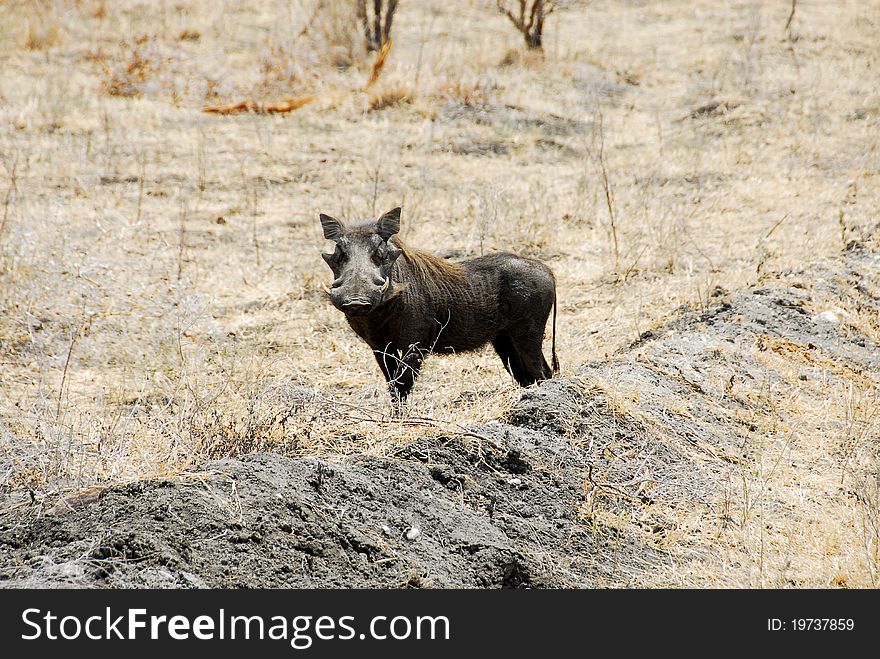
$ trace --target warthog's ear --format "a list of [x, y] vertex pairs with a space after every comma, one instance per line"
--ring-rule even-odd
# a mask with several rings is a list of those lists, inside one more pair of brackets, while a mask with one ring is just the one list
[[397, 207], [381, 216], [378, 220], [376, 232], [386, 241], [390, 239], [390, 237], [399, 232], [400, 228], [400, 220], [401, 208]]
[[345, 230], [344, 227], [340, 221], [325, 214], [320, 214], [319, 218], [322, 226], [325, 239], [332, 240], [337, 240], [343, 236]]

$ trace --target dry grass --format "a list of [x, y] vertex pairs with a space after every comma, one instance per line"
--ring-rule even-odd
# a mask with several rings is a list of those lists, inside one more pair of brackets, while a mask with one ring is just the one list
[[[395, 17], [394, 44], [373, 91], [362, 91], [372, 67], [341, 2], [145, 3], [55, 2], [35, 20], [27, 3], [3, 3], [0, 33], [0, 199], [5, 199], [0, 252], [0, 485], [40, 495], [62, 488], [180, 472], [208, 457], [260, 450], [335, 456], [358, 452], [383, 454], [421, 434], [453, 432], [506, 411], [519, 393], [491, 353], [429, 360], [409, 406], [410, 422], [389, 419], [384, 387], [371, 357], [319, 291], [326, 272], [317, 213], [363, 218], [402, 203], [407, 241], [458, 257], [505, 249], [540, 257], [554, 267], [560, 286], [559, 351], [565, 372], [611, 353], [685, 304], [704, 305], [715, 287], [737, 289], [768, 273], [837, 252], [848, 241], [875, 230], [880, 202], [880, 26], [877, 3], [801, 3], [788, 38], [785, 3], [599, 2], [547, 25], [544, 59], [517, 56], [520, 37], [492, 7], [475, 3], [405, 4]], [[663, 578], [672, 585], [876, 586], [880, 495], [867, 475], [877, 462], [868, 439], [877, 437], [876, 392], [859, 380], [780, 350], [763, 352], [779, 368], [822, 368], [828, 378], [781, 392], [751, 392], [763, 409], [804, 406], [799, 427], [774, 427], [773, 413], [757, 412], [760, 440], [743, 461], [740, 483], [730, 482], [731, 527], [713, 529], [705, 519], [679, 519], [698, 538], [717, 537], [712, 558], [672, 568]], [[210, 116], [201, 107], [310, 95], [318, 100], [288, 116]], [[768, 487], [784, 488], [785, 509], [761, 508]]]

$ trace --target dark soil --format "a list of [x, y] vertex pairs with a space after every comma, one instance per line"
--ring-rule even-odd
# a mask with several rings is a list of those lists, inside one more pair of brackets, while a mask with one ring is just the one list
[[[699, 508], [715, 516], [724, 474], [747, 453], [753, 427], [742, 412], [754, 404], [737, 396], [737, 383], [772, 382], [780, 376], [755, 357], [755, 351], [784, 345], [874, 378], [880, 373], [880, 348], [852, 325], [820, 316], [825, 308], [880, 313], [880, 257], [855, 245], [837, 260], [821, 263], [807, 271], [783, 273], [735, 296], [719, 290], [707, 309], [686, 309], [607, 361], [585, 365], [573, 377], [556, 379], [526, 390], [506, 417], [455, 436], [423, 438], [385, 458], [354, 456], [335, 462], [262, 453], [205, 463], [198, 472], [180, 478], [85, 490], [62, 499], [12, 507], [0, 512], [0, 584], [10, 587], [542, 587], [599, 587], [643, 584], [659, 564], [706, 551], [697, 543], [668, 540], [677, 510]], [[640, 396], [622, 403], [615, 392], [635, 390]]]

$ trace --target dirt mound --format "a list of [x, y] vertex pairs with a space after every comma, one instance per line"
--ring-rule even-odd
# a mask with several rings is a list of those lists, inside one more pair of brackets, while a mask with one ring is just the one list
[[[657, 574], [665, 564], [705, 559], [709, 546], [682, 528], [682, 514], [692, 513], [713, 520], [721, 530], [731, 521], [730, 482], [743, 463], [752, 459], [753, 435], [761, 430], [762, 399], [755, 392], [806, 382], [820, 373], [874, 382], [880, 378], [880, 349], [860, 322], [880, 312], [880, 257], [856, 246], [837, 259], [801, 272], [789, 272], [733, 296], [718, 290], [708, 309], [684, 309], [668, 324], [652, 331], [608, 361], [586, 365], [573, 377], [552, 380], [527, 390], [505, 417], [454, 436], [422, 438], [387, 458], [352, 456], [335, 462], [262, 453], [205, 463], [201, 470], [180, 478], [81, 491], [56, 502], [14, 507], [0, 513], [0, 578], [6, 587], [585, 587], [663, 584]], [[791, 408], [773, 419], [793, 419], [799, 411]]]

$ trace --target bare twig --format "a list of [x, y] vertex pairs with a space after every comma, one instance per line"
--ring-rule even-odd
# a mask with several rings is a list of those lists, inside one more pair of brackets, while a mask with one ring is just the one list
[[516, 0], [516, 11], [511, 9], [509, 0], [496, 0], [496, 6], [499, 12], [505, 15], [522, 35], [529, 49], [539, 51], [543, 49], [543, 30], [546, 17], [564, 6], [556, 0], [530, 0], [531, 4], [526, 0]]
[[373, 182], [373, 186], [371, 208], [371, 214], [376, 215], [376, 205], [378, 192], [378, 188], [380, 177], [380, 166], [381, 160], [378, 160], [374, 171]]
[[438, 428], [449, 427], [456, 429], [458, 435], [482, 440], [492, 445], [498, 445], [497, 441], [488, 436], [475, 432], [456, 422], [442, 420], [429, 417], [401, 417], [379, 411], [374, 408], [364, 406], [344, 401], [337, 400], [318, 394], [317, 399], [332, 409], [343, 407], [360, 412], [365, 415], [357, 418], [357, 420], [384, 425], [423, 426]]
[[633, 262], [625, 272], [623, 278], [624, 283], [628, 280], [629, 276], [633, 273], [637, 265], [641, 258], [644, 254], [648, 247], [646, 243], [640, 251]]
[[775, 231], [790, 215], [786, 213], [781, 219], [777, 221], [765, 235], [765, 238], [769, 238]]
[[260, 246], [258, 241], [257, 232], [258, 197], [258, 183], [255, 178], [252, 182], [252, 239], [255, 251], [256, 268], [260, 268]]
[[614, 205], [612, 189], [608, 174], [606, 162], [604, 146], [605, 142], [604, 137], [604, 120], [601, 111], [598, 115], [598, 126], [599, 148], [598, 157], [609, 218], [615, 259], [615, 269], [619, 269], [619, 248], [616, 224], [616, 215]]
[[183, 265], [185, 249], [186, 245], [185, 241], [186, 221], [188, 209], [185, 201], [183, 201], [179, 218], [179, 243], [177, 269], [177, 280], [180, 281], [182, 277]]
[[427, 36], [432, 30], [436, 18], [436, 14], [432, 12], [430, 22], [422, 33], [419, 46], [415, 69], [415, 73], [413, 85], [414, 94], [418, 92], [418, 87], [423, 57], [423, 52]]
[[796, 12], [797, 6], [797, 0], [792, 0], [790, 13], [786, 22], [784, 30], [788, 33], [790, 39], [790, 29]]
[[141, 163], [139, 183], [139, 188], [137, 205], [135, 225], [139, 225], [141, 218], [143, 197], [144, 193], [146, 162], [146, 156], [144, 152], [141, 156]]
[[79, 328], [76, 328], [72, 336], [68, 351], [62, 375], [55, 415], [56, 422], [59, 420], [61, 407], [65, 385], [67, 378], [68, 370], [74, 346], [77, 340], [79, 333]]
[[17, 193], [17, 176], [18, 154], [11, 168], [7, 167], [10, 181], [4, 200], [4, 206], [2, 218], [0, 221], [0, 236], [2, 236], [7, 223], [10, 203], [12, 198], [13, 192]]
[[206, 163], [205, 150], [206, 138], [204, 128], [200, 126], [199, 131], [199, 137], [197, 151], [198, 185], [200, 195], [200, 199], [206, 188]]
[[621, 489], [617, 484], [606, 482], [599, 482], [594, 480], [593, 475], [593, 466], [592, 464], [588, 466], [588, 472], [587, 477], [591, 485], [591, 491], [594, 491], [598, 489], [606, 489], [614, 492], [630, 500], [639, 501], [639, 497], [636, 496]]

